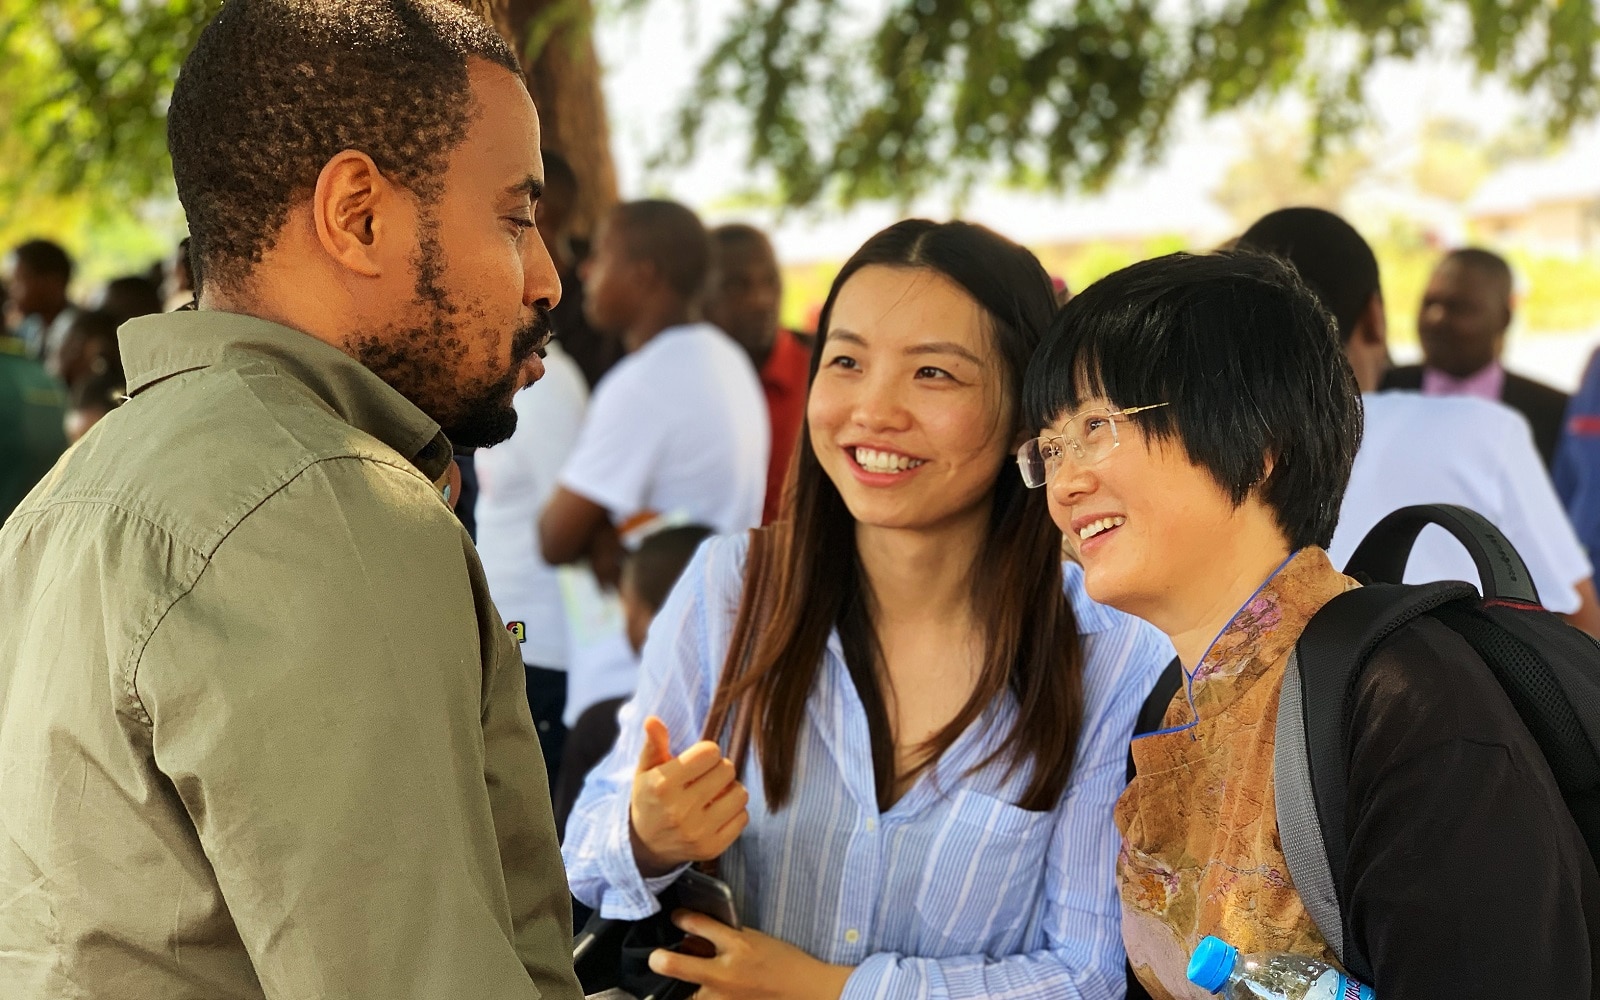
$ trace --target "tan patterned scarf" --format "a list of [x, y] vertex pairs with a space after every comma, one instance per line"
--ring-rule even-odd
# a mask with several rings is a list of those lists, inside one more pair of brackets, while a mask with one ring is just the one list
[[1193, 674], [1190, 696], [1181, 688], [1166, 712], [1163, 731], [1134, 740], [1132, 750], [1138, 775], [1119, 800], [1114, 817], [1123, 837], [1118, 869], [1127, 951], [1138, 978], [1156, 1000], [1210, 996], [1187, 982], [1185, 966], [1201, 938], [1216, 934], [1243, 952], [1291, 952], [1333, 961], [1333, 956], [1293, 887], [1277, 829], [1273, 773], [1275, 730], [1280, 689], [1290, 654], [1310, 618], [1329, 600], [1357, 584], [1334, 569], [1322, 549], [1307, 548], [1294, 555], [1242, 608], [1216, 640]]

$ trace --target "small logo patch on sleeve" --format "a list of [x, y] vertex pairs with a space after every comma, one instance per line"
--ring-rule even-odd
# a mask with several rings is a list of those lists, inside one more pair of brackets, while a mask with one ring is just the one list
[[506, 623], [507, 629], [518, 643], [522, 644], [526, 642], [526, 627], [524, 622], [520, 621], [514, 621]]

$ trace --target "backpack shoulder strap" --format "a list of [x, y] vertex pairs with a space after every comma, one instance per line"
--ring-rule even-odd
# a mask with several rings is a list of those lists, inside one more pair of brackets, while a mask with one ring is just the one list
[[1464, 506], [1449, 504], [1425, 504], [1402, 508], [1389, 514], [1370, 530], [1350, 558], [1344, 571], [1351, 576], [1364, 575], [1377, 582], [1401, 583], [1412, 548], [1420, 532], [1429, 525], [1438, 525], [1455, 537], [1472, 557], [1479, 574], [1483, 597], [1487, 599], [1515, 600], [1531, 604], [1540, 604], [1536, 588], [1522, 558], [1500, 530], [1483, 516]]
[[[1161, 730], [1166, 712], [1177, 692], [1183, 688], [1183, 674], [1180, 661], [1175, 657], [1158, 677], [1154, 687], [1142, 705], [1137, 717], [1133, 737], [1136, 738]], [[1130, 745], [1127, 763], [1127, 781], [1131, 783], [1137, 773]]]
[[1299, 709], [1305, 699], [1298, 650], [1292, 653], [1281, 689], [1274, 748], [1274, 784], [1276, 815], [1280, 840], [1294, 887], [1319, 930], [1348, 972], [1361, 978], [1350, 965], [1352, 951], [1344, 940], [1342, 915], [1328, 851], [1317, 812], [1316, 797], [1311, 775], [1311, 752], [1307, 742], [1305, 714]]
[[1460, 599], [1476, 599], [1476, 591], [1468, 584], [1454, 582], [1417, 586], [1374, 584], [1338, 595], [1313, 616], [1291, 656], [1282, 687], [1275, 736], [1274, 776], [1277, 818], [1281, 840], [1294, 885], [1318, 927], [1349, 974], [1371, 982], [1371, 968], [1357, 943], [1345, 939], [1338, 889], [1345, 874], [1348, 844], [1345, 832], [1348, 767], [1348, 697], [1374, 649], [1393, 632], [1436, 607]]

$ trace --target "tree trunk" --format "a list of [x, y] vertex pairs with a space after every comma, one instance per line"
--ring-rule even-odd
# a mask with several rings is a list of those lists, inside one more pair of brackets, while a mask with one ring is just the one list
[[516, 50], [525, 68], [525, 77], [540, 115], [543, 148], [559, 152], [569, 161], [579, 179], [578, 197], [573, 216], [573, 234], [587, 237], [600, 217], [618, 200], [617, 180], [610, 147], [610, 137], [599, 62], [592, 33], [594, 13], [592, 0], [458, 0], [493, 23]]

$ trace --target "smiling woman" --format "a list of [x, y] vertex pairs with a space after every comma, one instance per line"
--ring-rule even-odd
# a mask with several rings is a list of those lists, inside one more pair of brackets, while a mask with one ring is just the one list
[[[1088, 600], [1076, 566], [1064, 573], [1044, 498], [1026, 489], [1008, 459], [1021, 440], [1021, 375], [1055, 309], [1050, 282], [1031, 253], [976, 225], [905, 221], [873, 237], [842, 269], [823, 308], [801, 445], [790, 474], [791, 516], [767, 530], [766, 602], [741, 601], [747, 549], [744, 539], [708, 542], [660, 613], [644, 648], [638, 695], [621, 713], [622, 738], [612, 756], [593, 773], [573, 815], [564, 852], [575, 894], [607, 916], [635, 918], [656, 910], [655, 894], [689, 863], [719, 857], [746, 929], [734, 931], [698, 914], [681, 915], [679, 925], [717, 945], [714, 959], [657, 951], [651, 967], [720, 996], [1120, 996], [1122, 984], [1110, 819], [1137, 706], [1172, 653], [1153, 628]], [[731, 645], [749, 654], [744, 674], [727, 688], [717, 682]], [[736, 720], [721, 742], [691, 744], [709, 717]]]
[[[1361, 434], [1362, 405], [1333, 320], [1289, 266], [1267, 255], [1174, 255], [1133, 265], [1091, 286], [1064, 308], [1028, 370], [1025, 408], [1042, 434], [1021, 450], [1026, 479], [1041, 490], [1081, 561], [1090, 596], [1156, 624], [1173, 639], [1184, 680], [1154, 729], [1131, 744], [1136, 773], [1115, 809], [1123, 846], [1117, 861], [1127, 954], [1140, 984], [1157, 1000], [1195, 995], [1185, 969], [1199, 940], [1214, 934], [1249, 952], [1284, 952], [1338, 961], [1291, 878], [1276, 811], [1276, 717], [1291, 659], [1311, 618], [1358, 583], [1335, 570], [1326, 555]], [[1376, 994], [1386, 1000], [1467, 996], [1600, 997], [1594, 962], [1600, 958], [1600, 880], [1549, 767], [1483, 659], [1435, 620], [1418, 618], [1385, 636], [1350, 689], [1341, 736], [1348, 758], [1347, 862], [1336, 890], [1345, 941], [1369, 957]]]

